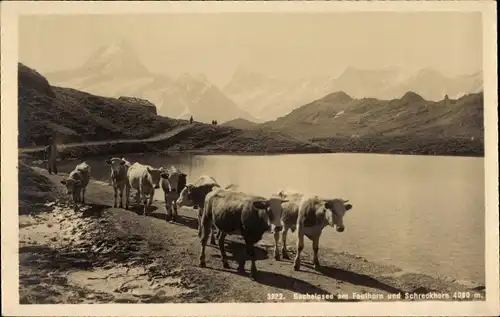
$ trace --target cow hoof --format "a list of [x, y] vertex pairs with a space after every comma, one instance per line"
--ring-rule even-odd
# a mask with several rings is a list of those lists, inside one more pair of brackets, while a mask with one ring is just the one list
[[279, 254], [276, 254], [274, 257], [274, 258], [276, 261], [280, 261], [280, 257]]
[[217, 244], [214, 238], [211, 239], [211, 244], [214, 245], [216, 245]]
[[239, 274], [245, 274], [245, 268], [242, 266], [238, 266], [237, 271]]
[[290, 260], [289, 255], [287, 253], [283, 253], [282, 257], [284, 258], [282, 259]]
[[199, 265], [199, 267], [204, 268], [206, 268], [206, 263], [204, 262], [200, 262]]
[[314, 265], [314, 269], [316, 270], [320, 270], [321, 268], [320, 264], [319, 263], [315, 263]]
[[223, 268], [228, 269], [230, 268], [230, 265], [226, 262], [223, 263]]
[[119, 208], [123, 208], [123, 205], [121, 204], [120, 203]]
[[298, 264], [294, 264], [294, 266], [293, 267], [295, 271], [300, 271], [300, 265]]

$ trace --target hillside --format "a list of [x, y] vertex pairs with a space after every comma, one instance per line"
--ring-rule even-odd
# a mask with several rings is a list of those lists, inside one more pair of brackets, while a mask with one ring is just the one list
[[392, 100], [380, 100], [372, 98], [355, 99], [343, 92], [336, 92], [296, 109], [289, 114], [274, 121], [263, 123], [260, 127], [282, 131], [291, 135], [302, 138], [339, 137], [386, 136], [409, 135], [413, 136], [424, 135], [438, 137], [468, 137], [483, 138], [483, 93], [470, 94], [457, 99], [451, 99], [435, 102], [426, 100], [416, 93], [408, 92], [401, 98]]
[[252, 121], [256, 120], [250, 114], [243, 110], [207, 79], [202, 75], [183, 74], [176, 78], [172, 78], [166, 75], [150, 72], [143, 64], [134, 49], [128, 43], [123, 42], [102, 47], [93, 53], [82, 66], [72, 70], [54, 72], [46, 74], [52, 85], [72, 88], [87, 92], [92, 94], [116, 98], [120, 96], [131, 96], [146, 99], [154, 104], [157, 108], [157, 113], [161, 115], [179, 119], [188, 119], [192, 115], [196, 121], [208, 123], [215, 119], [220, 123], [241, 117]]
[[[151, 111], [147, 101], [134, 99], [130, 97], [118, 99], [98, 96], [72, 89], [51, 86], [45, 78], [29, 67], [19, 63], [19, 117], [19, 147], [45, 145], [49, 137], [55, 133], [59, 143], [81, 142], [81, 144], [65, 146], [62, 150], [62, 157], [134, 152], [173, 150], [202, 150], [218, 152], [327, 152], [324, 148], [307, 141], [299, 141], [291, 137], [274, 132], [250, 131], [243, 131], [235, 128], [196, 123], [189, 125], [187, 121], [158, 116]], [[146, 142], [138, 140], [164, 134], [182, 126], [187, 126], [168, 138], [154, 138]], [[117, 139], [131, 140], [127, 142], [115, 142], [89, 145], [84, 142], [92, 141], [113, 141]]]
[[224, 126], [231, 127], [239, 129], [246, 130], [254, 128], [258, 126], [258, 124], [254, 122], [240, 118], [232, 120], [231, 120], [224, 123], [221, 125]]
[[318, 143], [334, 151], [353, 152], [404, 153], [470, 155], [483, 155], [484, 148], [483, 109], [483, 93], [470, 94], [457, 99], [446, 98], [438, 102], [428, 101], [416, 93], [408, 92], [401, 98], [392, 100], [380, 100], [372, 98], [355, 99], [343, 92], [336, 92], [296, 109], [289, 114], [276, 120], [259, 125], [259, 127], [268, 131], [279, 131], [298, 138]]
[[314, 100], [318, 99], [333, 91], [342, 91], [356, 98], [376, 98], [385, 100], [400, 98], [408, 91], [414, 91], [427, 100], [437, 101], [443, 99], [445, 95], [455, 99], [469, 93], [476, 93], [482, 91], [482, 72], [452, 77], [448, 77], [433, 69], [422, 69], [415, 72], [404, 70], [397, 67], [387, 67], [379, 69], [368, 70], [349, 67], [337, 77], [331, 76], [323, 76], [294, 80], [274, 78], [238, 67], [229, 83], [223, 89], [224, 93], [257, 118], [264, 121], [276, 119], [289, 113], [295, 109]]

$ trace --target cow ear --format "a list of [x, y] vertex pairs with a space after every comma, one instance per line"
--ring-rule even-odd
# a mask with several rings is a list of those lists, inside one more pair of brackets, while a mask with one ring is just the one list
[[108, 165], [111, 165], [111, 160], [107, 159], [109, 160], [107, 160], [104, 162]]
[[66, 180], [61, 180], [60, 183], [64, 185], [68, 184], [67, 183]]
[[345, 204], [345, 210], [347, 211], [351, 209], [352, 209], [353, 205], [351, 204]]
[[164, 179], [168, 179], [169, 175], [169, 174], [164, 172], [160, 174], [160, 177]]
[[146, 167], [147, 172], [151, 174], [152, 171], [151, 170], [149, 167]]
[[257, 201], [253, 202], [253, 204], [254, 208], [259, 209], [265, 209], [269, 207], [269, 202], [267, 201]]
[[126, 164], [126, 162], [122, 159], [120, 162], [121, 167], [122, 166]]

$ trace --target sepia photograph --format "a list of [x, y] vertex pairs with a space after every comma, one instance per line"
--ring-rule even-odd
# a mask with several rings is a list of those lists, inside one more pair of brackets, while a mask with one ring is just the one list
[[12, 315], [128, 315], [287, 316], [416, 314], [498, 315], [498, 173], [496, 25], [496, 3], [487, 1], [443, 1], [301, 2], [145, 2], [33, 3], [2, 2], [2, 313]]

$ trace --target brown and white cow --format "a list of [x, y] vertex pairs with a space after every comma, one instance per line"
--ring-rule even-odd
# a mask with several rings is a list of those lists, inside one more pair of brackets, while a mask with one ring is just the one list
[[[118, 194], [120, 198], [119, 208], [123, 208], [123, 194], [127, 191], [130, 186], [128, 179], [128, 169], [132, 164], [124, 158], [120, 158], [114, 157], [105, 161], [105, 163], [111, 167], [111, 183], [113, 187], [114, 193], [114, 203], [113, 207], [117, 208], [117, 204]], [[125, 208], [128, 209], [129, 207], [129, 200], [127, 196], [126, 197]]]
[[85, 198], [86, 188], [89, 182], [90, 178], [91, 168], [86, 162], [81, 162], [83, 163], [78, 164], [73, 171], [71, 171], [67, 178], [60, 181], [61, 184], [65, 185], [67, 194], [72, 196], [75, 212], [77, 209], [77, 203], [85, 204]]
[[187, 178], [186, 174], [181, 172], [178, 168], [172, 166], [164, 172], [168, 173], [168, 178], [161, 178], [161, 187], [164, 193], [165, 206], [167, 215], [167, 221], [173, 220], [177, 217], [178, 207], [176, 202], [179, 197], [179, 193], [186, 187]]
[[314, 269], [320, 269], [320, 264], [318, 259], [319, 241], [323, 228], [327, 226], [336, 227], [337, 232], [343, 232], [345, 228], [343, 220], [345, 213], [353, 207], [351, 204], [347, 204], [348, 200], [336, 199], [322, 199], [316, 196], [305, 196], [302, 200], [299, 207], [296, 225], [297, 229], [297, 252], [293, 267], [297, 272], [300, 268], [300, 256], [304, 246], [304, 236], [306, 236], [312, 241]]
[[[143, 165], [139, 163], [134, 163], [128, 168], [127, 175], [129, 182], [129, 186], [126, 191], [126, 199], [129, 200], [130, 193], [130, 189], [133, 188], [137, 190], [136, 201], [138, 202], [142, 202], [143, 206], [143, 214], [146, 215], [148, 207], [152, 206], [155, 190], [160, 187], [159, 183], [161, 178], [166, 178], [169, 176], [160, 168], [154, 168], [148, 165]], [[147, 200], [149, 195], [149, 201]]]
[[[288, 230], [295, 232], [297, 224], [297, 220], [299, 208], [301, 202], [304, 196], [302, 193], [295, 192], [282, 190], [276, 194], [287, 201], [282, 204], [283, 211], [281, 220], [283, 228], [281, 232], [282, 243], [281, 252], [284, 259], [290, 259], [287, 250], [287, 236]], [[274, 256], [276, 260], [280, 260], [279, 245], [279, 238], [280, 232], [275, 232], [274, 235], [275, 246], [274, 251]]]
[[[254, 244], [261, 240], [264, 233], [270, 229], [274, 232], [281, 230], [281, 203], [286, 201], [278, 197], [268, 199], [231, 190], [226, 190], [219, 187], [216, 187], [206, 195], [202, 219], [201, 253], [199, 260], [200, 267], [205, 267], [205, 250], [209, 234], [212, 230], [212, 224], [219, 230], [218, 243], [221, 253], [223, 268], [229, 268], [229, 266], [224, 248], [224, 243], [226, 235], [241, 235], [245, 241], [246, 247], [246, 252], [250, 257], [252, 263], [250, 276], [255, 279], [257, 272], [255, 263]], [[246, 256], [239, 260], [238, 272], [242, 273], [245, 272]]]

